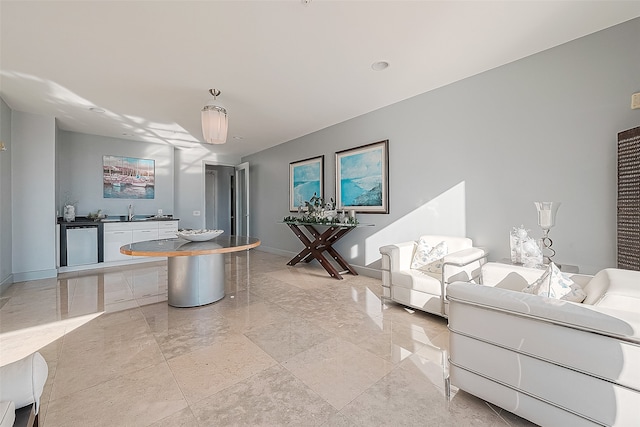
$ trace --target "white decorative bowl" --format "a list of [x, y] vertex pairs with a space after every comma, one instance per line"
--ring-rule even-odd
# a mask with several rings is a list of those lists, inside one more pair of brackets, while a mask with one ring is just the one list
[[197, 242], [210, 240], [222, 234], [224, 230], [208, 230], [182, 230], [177, 232], [177, 237], [185, 239], [191, 241], [195, 241]]

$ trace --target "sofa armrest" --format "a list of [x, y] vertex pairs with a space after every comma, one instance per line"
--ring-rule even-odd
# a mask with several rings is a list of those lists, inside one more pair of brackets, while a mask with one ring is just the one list
[[640, 343], [640, 313], [617, 310], [553, 299], [526, 293], [488, 286], [477, 285], [461, 282], [451, 283], [447, 288], [447, 299], [452, 303], [470, 304], [488, 309], [531, 318], [563, 326], [609, 336], [636, 343]]
[[40, 398], [46, 381], [48, 376], [48, 367], [46, 361], [38, 351], [22, 359], [4, 366], [0, 367], [0, 401], [14, 401], [16, 409], [35, 403], [37, 415], [38, 411]]
[[445, 265], [451, 265], [455, 266], [462, 267], [471, 263], [488, 257], [488, 252], [484, 248], [476, 247], [471, 247], [446, 255], [443, 259]]
[[488, 255], [488, 251], [483, 248], [471, 247], [447, 255], [443, 258], [442, 273], [442, 291], [444, 296], [445, 286], [446, 284], [458, 281], [471, 282], [469, 281], [479, 282], [481, 277], [481, 267], [486, 262]]
[[15, 419], [15, 406], [14, 402], [10, 401], [0, 401], [0, 427], [13, 427]]
[[410, 269], [416, 245], [416, 241], [409, 241], [380, 247], [380, 253], [389, 257], [390, 265], [387, 266], [383, 265], [383, 268], [388, 267], [389, 271], [398, 271]]

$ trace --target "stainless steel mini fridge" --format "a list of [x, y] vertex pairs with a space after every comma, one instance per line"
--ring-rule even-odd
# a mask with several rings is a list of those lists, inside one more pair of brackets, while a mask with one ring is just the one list
[[94, 264], [98, 262], [98, 226], [78, 226], [76, 227], [67, 227], [66, 233], [67, 253], [67, 266], [71, 266], [89, 264]]

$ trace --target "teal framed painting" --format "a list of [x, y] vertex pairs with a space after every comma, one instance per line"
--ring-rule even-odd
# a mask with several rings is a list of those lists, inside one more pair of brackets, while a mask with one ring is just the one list
[[305, 202], [315, 195], [324, 199], [324, 155], [315, 157], [290, 163], [289, 166], [289, 180], [290, 184], [289, 193], [289, 210], [292, 212], [296, 211], [305, 206]]
[[151, 159], [144, 159], [120, 156], [106, 155], [103, 158], [103, 198], [116, 199], [154, 199], [155, 195], [155, 161]]
[[336, 210], [353, 210], [364, 213], [389, 213], [389, 196], [388, 191], [389, 183], [388, 140], [382, 141], [338, 152], [335, 153], [336, 167]]

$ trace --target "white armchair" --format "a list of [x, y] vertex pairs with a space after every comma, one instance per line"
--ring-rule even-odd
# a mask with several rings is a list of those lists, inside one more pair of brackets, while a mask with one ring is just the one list
[[[20, 425], [24, 424], [30, 426], [38, 426], [39, 403], [48, 375], [48, 365], [40, 353], [36, 352], [20, 360], [0, 367], [0, 427]], [[26, 408], [26, 412], [20, 408]]]
[[488, 254], [484, 249], [474, 247], [471, 239], [464, 237], [459, 237], [435, 235], [427, 235], [419, 237], [433, 247], [445, 241], [449, 251], [443, 259], [441, 274], [410, 268], [418, 245], [416, 241], [412, 241], [384, 246], [379, 249], [382, 256], [382, 281], [383, 291], [382, 300], [386, 299], [427, 312], [448, 318], [448, 302], [446, 298], [446, 286], [450, 283], [458, 281], [469, 282], [479, 282], [481, 275], [481, 267], [486, 262]]

